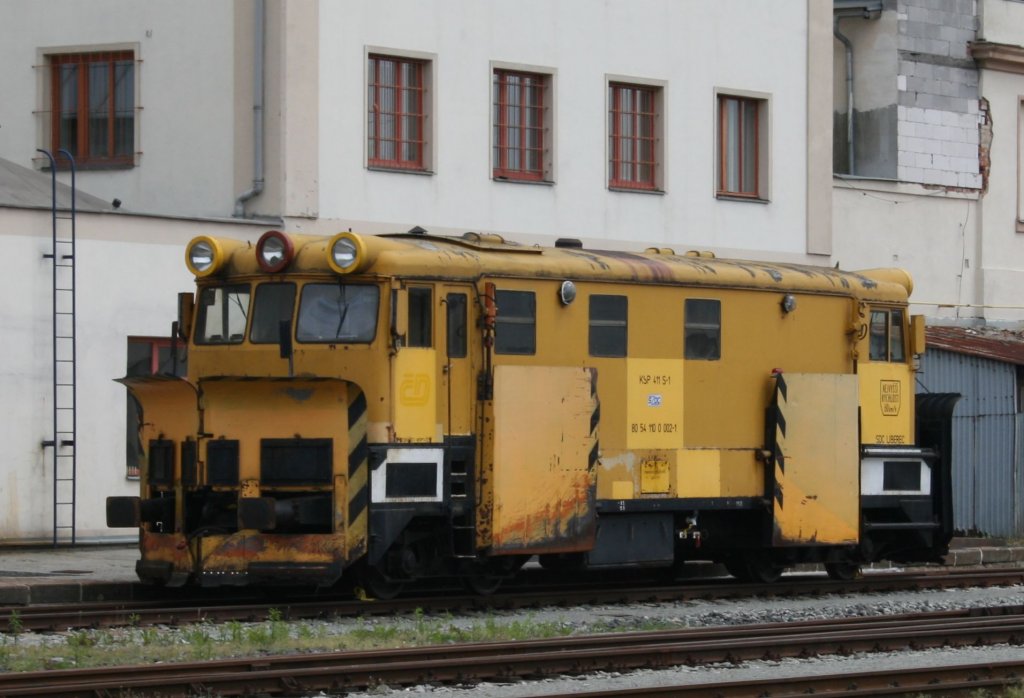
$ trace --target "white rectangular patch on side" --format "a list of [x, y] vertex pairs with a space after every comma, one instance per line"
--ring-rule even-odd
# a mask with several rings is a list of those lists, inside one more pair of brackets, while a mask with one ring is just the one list
[[861, 463], [861, 495], [931, 495], [931, 469], [924, 460], [917, 458], [872, 457], [863, 459]]
[[421, 502], [441, 502], [443, 497], [443, 467], [444, 451], [439, 448], [388, 448], [386, 460], [371, 472], [371, 502], [376, 503]]

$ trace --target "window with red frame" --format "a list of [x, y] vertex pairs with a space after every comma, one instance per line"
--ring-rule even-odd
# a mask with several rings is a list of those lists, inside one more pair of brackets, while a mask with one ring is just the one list
[[493, 91], [493, 176], [497, 178], [540, 181], [544, 179], [545, 92], [548, 80], [546, 75], [495, 69]]
[[135, 145], [135, 59], [132, 51], [116, 51], [49, 55], [52, 109], [51, 130], [51, 148], [55, 154], [60, 148], [70, 151], [79, 165], [133, 165]]
[[761, 100], [721, 95], [719, 99], [719, 170], [718, 193], [723, 195], [756, 198], [760, 197], [759, 180], [759, 125]]
[[609, 84], [609, 186], [615, 188], [653, 190], [657, 188], [657, 177], [658, 157], [656, 128], [658, 87], [653, 87], [616, 83]]
[[368, 68], [368, 165], [380, 167], [417, 170], [424, 170], [425, 128], [425, 61], [378, 55], [370, 55]]

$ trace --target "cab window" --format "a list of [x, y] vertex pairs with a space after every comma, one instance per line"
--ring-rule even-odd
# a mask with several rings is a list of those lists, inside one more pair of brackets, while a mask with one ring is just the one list
[[249, 310], [250, 288], [247, 284], [203, 288], [199, 295], [194, 337], [196, 344], [216, 344], [241, 343], [244, 338]]
[[721, 302], [717, 300], [701, 299], [686, 299], [684, 309], [684, 355], [686, 359], [697, 360], [719, 360], [721, 356]]
[[495, 329], [495, 352], [501, 354], [533, 355], [536, 350], [536, 301], [534, 292], [510, 291], [497, 290], [496, 295], [497, 314]]
[[625, 357], [627, 353], [628, 333], [627, 329], [628, 301], [626, 296], [604, 295], [591, 295], [589, 305], [589, 352], [591, 356], [602, 357]]
[[451, 358], [463, 358], [467, 356], [468, 333], [467, 308], [467, 295], [459, 293], [449, 293], [446, 298], [447, 320], [447, 355]]
[[890, 361], [897, 362], [903, 362], [905, 359], [903, 310], [895, 309], [891, 313], [890, 344]]
[[427, 287], [413, 287], [408, 289], [408, 347], [432, 347], [432, 289]]
[[904, 335], [904, 311], [900, 309], [872, 309], [870, 316], [869, 335], [869, 358], [873, 361], [903, 362], [906, 358]]
[[310, 343], [368, 343], [372, 341], [376, 332], [379, 301], [379, 290], [376, 286], [340, 284], [310, 283], [303, 287], [300, 300], [296, 337], [299, 342]]
[[263, 283], [256, 287], [255, 299], [253, 309], [253, 318], [250, 331], [250, 342], [255, 343], [278, 343], [280, 339], [279, 334], [280, 322], [286, 322], [291, 326], [295, 296], [295, 285], [291, 283]]

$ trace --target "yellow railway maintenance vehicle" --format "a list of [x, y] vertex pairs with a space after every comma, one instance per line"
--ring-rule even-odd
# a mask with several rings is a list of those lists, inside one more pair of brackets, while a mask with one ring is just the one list
[[489, 592], [533, 555], [550, 568], [671, 567], [694, 559], [720, 561], [739, 578], [770, 582], [789, 564], [820, 561], [834, 577], [849, 577], [870, 560], [921, 561], [941, 559], [952, 533], [950, 422], [956, 395], [914, 396], [915, 355], [923, 351], [923, 321], [907, 316], [910, 276], [896, 269], [849, 272], [817, 267], [717, 259], [712, 254], [653, 249], [638, 253], [584, 249], [577, 240], [561, 240], [552, 248], [520, 246], [494, 235], [430, 236], [418, 228], [405, 234], [373, 236], [344, 232], [327, 239], [267, 231], [256, 244], [200, 236], [187, 245], [186, 260], [197, 281], [196, 294], [180, 294], [178, 333], [188, 340], [188, 377], [131, 377], [122, 380], [142, 407], [140, 436], [145, 456], [139, 497], [109, 497], [108, 526], [141, 526], [139, 577], [162, 584], [333, 583], [350, 570], [373, 595], [388, 596], [418, 577], [462, 577], [477, 591]]

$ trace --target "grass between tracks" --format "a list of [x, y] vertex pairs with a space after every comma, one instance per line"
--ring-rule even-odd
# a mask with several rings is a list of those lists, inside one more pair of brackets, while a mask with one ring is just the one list
[[[25, 633], [17, 616], [12, 617], [6, 632], [0, 632], [0, 671], [31, 671], [49, 669], [97, 667], [164, 662], [180, 662], [272, 654], [358, 650], [474, 642], [527, 640], [567, 636], [577, 632], [591, 633], [630, 630], [656, 630], [681, 627], [677, 622], [643, 619], [625, 628], [620, 622], [612, 626], [601, 623], [591, 624], [584, 631], [571, 623], [485, 617], [477, 621], [456, 623], [451, 616], [428, 617], [419, 609], [410, 617], [391, 619], [370, 618], [355, 622], [289, 621], [276, 609], [271, 609], [265, 621], [256, 623], [229, 622], [222, 624], [202, 623], [178, 627], [135, 627], [42, 634]], [[981, 690], [970, 692], [970, 698], [1024, 698], [1024, 686], [1018, 685], [996, 692]]]
[[[17, 617], [11, 619], [6, 633], [0, 633], [0, 671], [25, 671], [163, 662], [191, 661], [270, 654], [355, 650], [488, 641], [510, 641], [571, 635], [575, 629], [568, 623], [487, 617], [477, 621], [456, 623], [451, 617], [428, 617], [419, 610], [410, 617], [395, 619], [364, 619], [357, 622], [289, 621], [272, 608], [267, 619], [257, 623], [228, 622], [223, 624], [201, 623], [178, 628], [160, 627], [131, 627], [46, 634], [24, 633]], [[589, 627], [588, 632], [601, 631], [599, 627]], [[642, 629], [656, 629], [653, 625], [646, 625]]]

